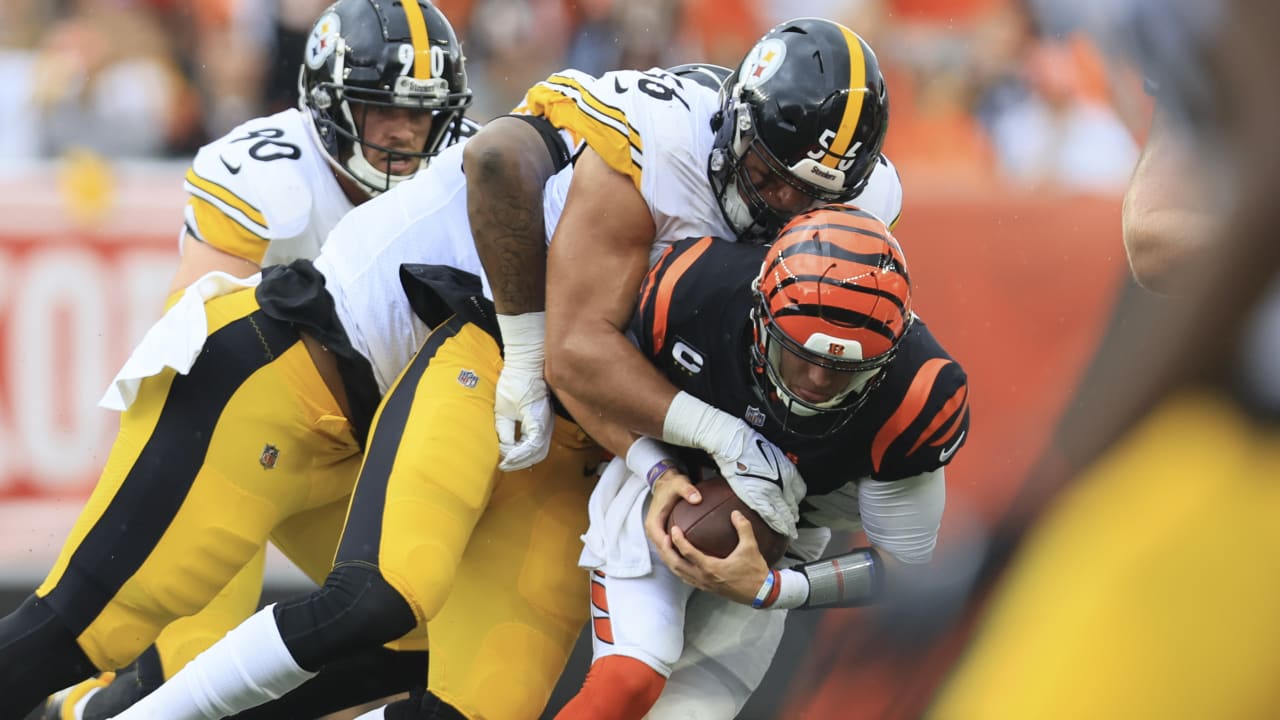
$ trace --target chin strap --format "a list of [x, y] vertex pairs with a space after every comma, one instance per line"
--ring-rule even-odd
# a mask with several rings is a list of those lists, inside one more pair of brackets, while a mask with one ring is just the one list
[[[394, 175], [374, 167], [367, 160], [362, 152], [355, 151], [342, 169], [372, 195], [376, 195], [390, 190], [400, 183], [413, 177], [416, 173], [405, 175]], [[418, 169], [422, 169], [425, 158], [421, 158]]]

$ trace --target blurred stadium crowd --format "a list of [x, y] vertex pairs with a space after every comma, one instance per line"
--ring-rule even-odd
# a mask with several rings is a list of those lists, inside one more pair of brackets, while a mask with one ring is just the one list
[[[860, 32], [877, 51], [890, 87], [892, 118], [886, 149], [916, 191], [922, 183], [995, 182], [1033, 190], [1048, 188], [1117, 194], [1129, 179], [1149, 112], [1137, 78], [1107, 72], [1097, 47], [1081, 31], [1079, 15], [1040, 0], [440, 0], [463, 42], [476, 101], [470, 116], [482, 121], [511, 109], [527, 87], [563, 66], [594, 72], [620, 67], [646, 68], [699, 60], [731, 65], [770, 26], [788, 17], [812, 15], [837, 19]], [[0, 158], [7, 162], [57, 157], [71, 150], [88, 150], [109, 158], [183, 158], [244, 120], [295, 104], [298, 60], [311, 24], [328, 0], [7, 0], [0, 8], [0, 126]]]

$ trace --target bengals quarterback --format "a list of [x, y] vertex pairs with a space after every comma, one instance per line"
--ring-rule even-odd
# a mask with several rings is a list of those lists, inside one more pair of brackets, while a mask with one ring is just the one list
[[[640, 529], [641, 517], [671, 511], [666, 476], [714, 464], [705, 456], [646, 440], [658, 454], [639, 462], [637, 449], [611, 463], [594, 493], [582, 565], [592, 571], [594, 664], [583, 690], [559, 717], [567, 720], [592, 717], [639, 718], [667, 703], [682, 702], [699, 717], [733, 717], [762, 678], [781, 635], [784, 613], [759, 611], [863, 605], [872, 602], [899, 564], [927, 563], [936, 541], [945, 499], [944, 468], [967, 439], [969, 419], [967, 375], [911, 309], [911, 283], [904, 254], [884, 223], [869, 212], [835, 204], [793, 218], [768, 248], [707, 238], [680, 242], [667, 249], [645, 279], [640, 303], [630, 328], [642, 353], [679, 389], [750, 424], [785, 453], [778, 463], [794, 463], [803, 479], [800, 526], [784, 564], [796, 567], [770, 569], [752, 545], [715, 565], [715, 585], [689, 563], [669, 570]], [[719, 678], [709, 673], [692, 686], [687, 680], [658, 700], [672, 671], [709, 654], [721, 659]], [[820, 561], [832, 529], [865, 530], [872, 546]], [[689, 556], [692, 547], [677, 537], [677, 547]], [[694, 585], [724, 595], [694, 594]]]

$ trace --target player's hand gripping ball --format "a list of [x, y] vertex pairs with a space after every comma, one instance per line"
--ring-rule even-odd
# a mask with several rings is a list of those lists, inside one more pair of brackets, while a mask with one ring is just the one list
[[676, 525], [681, 528], [689, 542], [704, 553], [720, 558], [726, 558], [738, 545], [738, 533], [731, 519], [732, 510], [738, 510], [750, 521], [762, 556], [771, 566], [781, 558], [787, 547], [787, 537], [776, 532], [753, 510], [735, 494], [725, 479], [717, 474], [710, 474], [696, 485], [703, 499], [697, 504], [690, 504], [681, 499], [674, 507], [668, 519], [667, 530]]

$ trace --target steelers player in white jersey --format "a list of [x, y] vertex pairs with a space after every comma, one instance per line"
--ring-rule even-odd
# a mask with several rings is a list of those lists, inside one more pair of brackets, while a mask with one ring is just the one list
[[[586, 580], [574, 569], [597, 450], [568, 418], [536, 417], [521, 430], [548, 433], [551, 456], [527, 471], [496, 473], [504, 430], [492, 431], [498, 377], [504, 365], [526, 363], [524, 326], [497, 315], [485, 298], [525, 282], [541, 283], [542, 259], [501, 258], [481, 269], [465, 222], [476, 199], [471, 182], [518, 214], [532, 211], [540, 238], [553, 233], [563, 208], [572, 206], [577, 184], [563, 137], [580, 157], [604, 155], [633, 164], [639, 181], [642, 165], [628, 149], [644, 135], [645, 200], [664, 223], [653, 241], [665, 247], [687, 235], [731, 232], [705, 168], [715, 140], [711, 120], [722, 104], [715, 89], [658, 69], [607, 73], [598, 79], [567, 71], [534, 88], [521, 107], [525, 114], [503, 119], [501, 135], [510, 132], [525, 155], [514, 169], [533, 191], [509, 196], [494, 179], [491, 145], [474, 154], [451, 147], [424, 174], [346, 216], [315, 263], [343, 337], [329, 336], [330, 348], [345, 339], [380, 383], [393, 382], [382, 401], [332, 572], [320, 592], [264, 609], [119, 718], [219, 718], [271, 701], [347, 653], [391, 641], [425, 624], [429, 627], [432, 658], [428, 696], [377, 711], [383, 717], [531, 718], [541, 711], [587, 614], [581, 600]], [[879, 213], [896, 218], [900, 193], [891, 167], [877, 163], [884, 130], [882, 111], [865, 125], [861, 141], [872, 157], [843, 198], [863, 188], [872, 169], [895, 187], [878, 195], [896, 202]], [[242, 312], [283, 307], [274, 292], [291, 289], [273, 272]], [[379, 237], [378, 249], [360, 264], [338, 260], [357, 246], [342, 242], [347, 232]], [[447, 267], [401, 271], [401, 263], [425, 256], [459, 253]], [[464, 155], [466, 183], [452, 201], [439, 194], [457, 172], [454, 153]], [[295, 300], [300, 287], [321, 288], [305, 264], [290, 267]], [[477, 262], [473, 281], [458, 272]], [[482, 217], [487, 230], [504, 220]], [[848, 41], [841, 34], [839, 51], [848, 54]], [[872, 63], [875, 88], [883, 84]]]
[[[342, 0], [328, 9], [314, 25], [299, 74], [300, 107], [247, 122], [199, 151], [185, 179], [188, 198], [181, 257], [173, 288], [216, 269], [238, 277], [253, 275], [260, 265], [316, 255], [328, 232], [349, 209], [411, 176], [443, 147], [475, 131], [463, 115], [470, 101], [460, 47], [446, 18], [429, 3], [384, 6], [364, 0]], [[264, 555], [259, 551], [232, 580], [192, 556], [181, 573], [161, 561], [136, 569], [134, 577], [114, 576], [93, 558], [98, 554], [163, 549], [166, 541], [140, 538], [126, 530], [112, 535], [102, 528], [116, 494], [143, 493], [148, 481], [181, 484], [181, 468], [159, 467], [137, 478], [124, 458], [148, 438], [122, 434], [101, 481], [52, 574], [22, 609], [0, 622], [0, 663], [28, 671], [2, 674], [21, 691], [4, 690], [0, 716], [21, 716], [29, 697], [98, 670], [108, 671], [55, 695], [32, 718], [105, 718], [160, 682], [257, 608]], [[281, 507], [281, 518], [292, 514], [291, 529], [276, 536], [316, 578], [324, 577], [332, 550], [316, 546], [306, 526], [339, 528], [345, 507], [337, 465], [317, 475], [334, 474], [334, 501], [324, 508]], [[157, 640], [109, 690], [102, 689], [152, 638]], [[167, 531], [200, 533], [176, 517]], [[242, 551], [232, 530], [225, 562]], [[26, 633], [39, 649], [27, 651], [16, 637]], [[348, 492], [358, 460], [350, 460], [345, 471]], [[150, 605], [134, 596], [176, 595]], [[425, 672], [425, 653], [415, 653], [416, 673]], [[368, 688], [355, 701], [387, 693]], [[118, 628], [121, 614], [132, 618], [125, 633]], [[234, 503], [219, 500], [220, 512], [232, 511]], [[194, 572], [202, 581], [182, 587]]]

